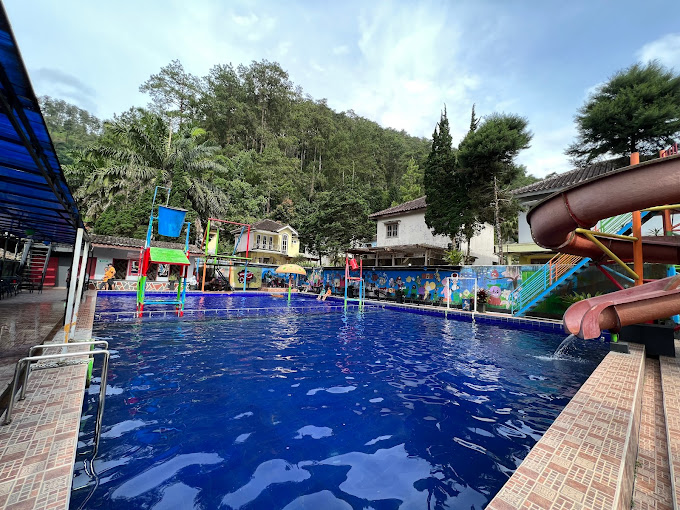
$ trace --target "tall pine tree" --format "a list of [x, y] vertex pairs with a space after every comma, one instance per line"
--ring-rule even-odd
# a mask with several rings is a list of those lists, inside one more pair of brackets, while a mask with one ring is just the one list
[[452, 146], [452, 142], [446, 108], [442, 114], [433, 134], [432, 147], [425, 164], [424, 184], [427, 201], [427, 207], [425, 215], [426, 224], [433, 230], [434, 234], [440, 234], [448, 236], [453, 239], [461, 235], [465, 237], [468, 242], [467, 258], [469, 263], [469, 239], [475, 234], [479, 227], [475, 218], [469, 214], [468, 199], [456, 168], [456, 154]]

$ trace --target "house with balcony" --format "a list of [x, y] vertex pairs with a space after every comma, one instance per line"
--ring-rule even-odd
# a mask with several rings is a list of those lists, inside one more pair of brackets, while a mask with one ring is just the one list
[[234, 231], [236, 248], [236, 253], [240, 256], [245, 256], [247, 245], [249, 256], [252, 261], [258, 263], [280, 265], [289, 262], [300, 254], [300, 246], [298, 232], [289, 225], [285, 225], [269, 219], [265, 219], [255, 222], [251, 227], [249, 241], [245, 234], [241, 236], [241, 230]]
[[[376, 241], [373, 246], [350, 250], [363, 256], [365, 264], [379, 266], [439, 265], [448, 264], [444, 257], [446, 251], [454, 248], [467, 253], [467, 242], [442, 235], [434, 235], [431, 229], [425, 224], [426, 196], [417, 199], [400, 204], [372, 214], [368, 218], [375, 220], [377, 230]], [[474, 265], [493, 265], [498, 260], [494, 254], [494, 231], [491, 225], [485, 224], [481, 231], [470, 240], [470, 253], [474, 260]]]

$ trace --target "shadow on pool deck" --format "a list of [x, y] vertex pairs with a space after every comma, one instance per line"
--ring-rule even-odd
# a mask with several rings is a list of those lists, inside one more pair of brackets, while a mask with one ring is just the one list
[[[0, 508], [13, 509], [42, 509], [67, 508], [70, 500], [72, 476], [84, 394], [87, 365], [83, 364], [38, 371], [31, 376], [25, 400], [16, 402], [12, 423], [0, 427]], [[86, 341], [90, 338], [97, 292], [88, 292], [81, 303], [74, 341]], [[22, 358], [27, 354], [27, 346], [39, 343], [42, 338], [37, 340], [31, 335], [42, 328], [41, 322], [47, 322], [41, 312], [39, 295], [33, 294], [37, 307], [26, 307], [33, 312], [34, 328], [24, 328], [21, 336], [26, 346], [21, 353]], [[50, 303], [63, 314], [63, 301], [56, 300], [65, 294], [64, 290], [44, 295], [45, 311], [53, 310]], [[56, 343], [63, 343], [63, 333], [60, 327], [51, 340]], [[30, 293], [25, 301], [30, 304]]]
[[[4, 393], [13, 376], [16, 362], [27, 355], [29, 348], [53, 337], [57, 329], [63, 325], [66, 293], [66, 289], [45, 289], [42, 293], [25, 291], [17, 295], [0, 300], [0, 396]], [[0, 403], [0, 410], [4, 407]]]

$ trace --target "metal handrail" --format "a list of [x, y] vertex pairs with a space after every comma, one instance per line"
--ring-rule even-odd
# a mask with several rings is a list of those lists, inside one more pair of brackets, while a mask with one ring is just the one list
[[[514, 315], [515, 310], [520, 310], [543, 291], [556, 282], [566, 273], [583, 260], [583, 257], [565, 254], [557, 254], [540, 269], [534, 273], [516, 289], [513, 291], [512, 312]], [[625, 213], [619, 215], [604, 219], [600, 221], [598, 226], [595, 230], [603, 234], [614, 234], [620, 231], [626, 225], [632, 221], [632, 213]]]
[[[75, 346], [88, 346], [103, 345], [106, 351], [108, 348], [108, 341], [104, 340], [97, 340], [99, 341], [65, 343], [49, 344], [45, 344], [33, 346], [29, 350], [28, 356], [31, 357], [36, 350], [48, 348], [60, 348], [62, 349]], [[25, 400], [25, 394], [28, 383], [30, 372], [30, 368], [31, 364], [29, 363], [26, 368], [19, 398], [19, 400]]]
[[101, 426], [105, 401], [107, 377], [110, 354], [109, 350], [95, 350], [93, 351], [87, 351], [71, 353], [31, 356], [20, 359], [17, 363], [11, 389], [10, 397], [3, 425], [7, 425], [11, 423], [14, 404], [14, 399], [21, 369], [24, 364], [36, 361], [50, 360], [54, 359], [73, 358], [84, 356], [104, 355], [100, 387], [99, 402], [95, 427], [93, 454], [93, 460], [98, 450], [98, 445], [101, 432]]

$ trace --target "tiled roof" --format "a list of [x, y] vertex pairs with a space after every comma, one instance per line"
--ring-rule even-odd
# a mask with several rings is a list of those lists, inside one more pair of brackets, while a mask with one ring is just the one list
[[[128, 248], [143, 248], [145, 241], [141, 239], [114, 236], [96, 235], [90, 235], [90, 237], [92, 244], [114, 246], [118, 246]], [[184, 243], [176, 243], [160, 241], [152, 241], [152, 246], [163, 248], [178, 249], [184, 249]], [[189, 244], [190, 253], [201, 253], [201, 250], [195, 245]]]
[[371, 219], [375, 219], [384, 216], [388, 216], [406, 212], [418, 210], [426, 208], [426, 196], [400, 204], [371, 214], [369, 217]]
[[253, 229], [262, 230], [273, 232], [276, 232], [281, 229], [285, 227], [285, 225], [269, 219], [264, 219], [254, 223], [252, 226]]
[[560, 190], [594, 177], [602, 175], [628, 165], [628, 158], [617, 158], [593, 164], [587, 167], [575, 169], [534, 183], [511, 191], [514, 196]]

